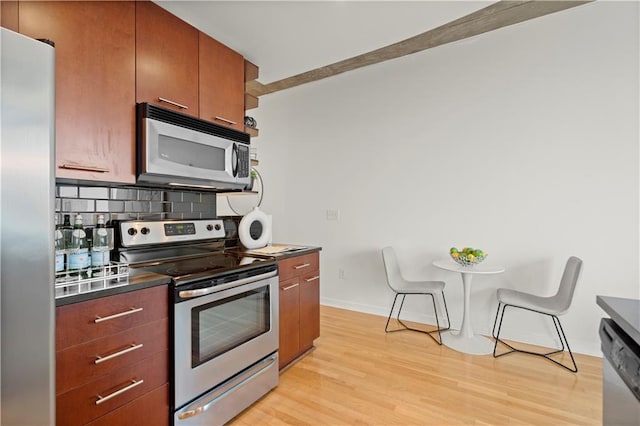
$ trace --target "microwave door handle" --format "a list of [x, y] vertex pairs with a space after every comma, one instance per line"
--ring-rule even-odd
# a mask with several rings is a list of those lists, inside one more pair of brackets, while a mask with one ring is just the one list
[[238, 148], [236, 143], [233, 143], [232, 150], [232, 173], [234, 178], [237, 177], [238, 169], [239, 156], [238, 155]]

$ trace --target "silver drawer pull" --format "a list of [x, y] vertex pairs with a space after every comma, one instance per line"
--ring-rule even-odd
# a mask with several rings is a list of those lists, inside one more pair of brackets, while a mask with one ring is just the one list
[[131, 378], [131, 384], [104, 397], [97, 395], [98, 399], [94, 404], [99, 405], [109, 400], [130, 390], [144, 383], [144, 380], [137, 381]]
[[[179, 420], [189, 419], [202, 414], [206, 412], [218, 402], [238, 391], [241, 395], [244, 386], [261, 381], [260, 376], [266, 373], [277, 367], [278, 355], [273, 355], [268, 358], [240, 373], [224, 384], [218, 386], [213, 390], [196, 400], [190, 405], [176, 412]], [[201, 422], [191, 422], [191, 424], [205, 424]]]
[[223, 117], [218, 116], [214, 116], [215, 120], [223, 121], [224, 122], [228, 123], [232, 125], [236, 125], [238, 123], [232, 120], [227, 119]]
[[63, 164], [58, 167], [65, 169], [82, 171], [95, 172], [102, 173], [106, 173], [110, 172], [110, 169], [92, 166], [88, 166], [73, 164]]
[[295, 283], [295, 284], [285, 287], [282, 288], [283, 291], [287, 291], [288, 290], [296, 287], [299, 286], [299, 283]]
[[104, 356], [97, 355], [95, 360], [94, 362], [95, 364], [99, 364], [108, 360], [115, 358], [143, 347], [143, 344], [139, 344], [137, 345], [134, 343], [127, 347], [127, 348], [109, 355], [102, 357]]
[[300, 265], [294, 266], [294, 269], [300, 269], [310, 266], [310, 264], [309, 263], [305, 263]]
[[307, 279], [304, 281], [309, 282], [314, 281], [319, 279], [321, 277], [317, 276], [314, 276], [314, 277]]
[[143, 311], [143, 307], [137, 308], [132, 307], [129, 311], [126, 311], [115, 314], [105, 317], [101, 317], [97, 315], [96, 314], [96, 318], [93, 322], [98, 323], [110, 320], [135, 313], [142, 311]]
[[188, 106], [172, 101], [162, 97], [158, 97], [158, 101], [167, 103], [171, 105], [175, 106], [182, 109], [188, 109]]

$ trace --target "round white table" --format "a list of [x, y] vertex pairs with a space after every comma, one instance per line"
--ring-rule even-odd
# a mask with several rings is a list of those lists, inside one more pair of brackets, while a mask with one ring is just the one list
[[448, 271], [461, 273], [462, 278], [464, 297], [464, 301], [462, 325], [458, 332], [449, 331], [442, 334], [442, 342], [449, 347], [460, 352], [471, 354], [482, 355], [489, 354], [493, 352], [494, 343], [489, 339], [481, 335], [474, 334], [471, 318], [471, 304], [470, 293], [472, 277], [475, 274], [481, 275], [496, 274], [502, 273], [505, 269], [499, 266], [481, 264], [470, 266], [462, 266], [450, 259], [444, 260], [437, 260], [433, 262], [433, 266]]

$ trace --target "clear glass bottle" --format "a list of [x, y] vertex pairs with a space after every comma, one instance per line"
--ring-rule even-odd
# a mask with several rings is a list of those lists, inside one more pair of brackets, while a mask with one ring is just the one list
[[81, 215], [77, 214], [74, 220], [74, 224], [72, 232], [70, 246], [68, 249], [68, 267], [71, 277], [87, 278], [90, 264], [89, 244], [88, 243], [86, 233], [83, 226], [83, 220]]
[[97, 218], [97, 223], [93, 230], [93, 246], [91, 250], [91, 264], [93, 268], [102, 268], [109, 265], [111, 250], [113, 248], [112, 235], [112, 230], [106, 227], [104, 214], [100, 214]]
[[70, 215], [68, 214], [64, 214], [63, 219], [63, 223], [61, 227], [61, 230], [63, 234], [64, 238], [65, 246], [68, 250], [71, 244], [71, 240], [72, 232], [73, 228], [70, 222]]
[[62, 225], [58, 224], [58, 217], [56, 214], [55, 217], [54, 246], [55, 254], [55, 262], [56, 282], [58, 279], [58, 273], [64, 271], [65, 267], [65, 252], [66, 246], [62, 229]]

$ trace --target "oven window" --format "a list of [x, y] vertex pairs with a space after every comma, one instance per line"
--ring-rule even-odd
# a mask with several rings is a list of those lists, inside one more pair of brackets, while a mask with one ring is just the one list
[[270, 303], [269, 286], [256, 289], [192, 308], [192, 369], [197, 366], [246, 342], [270, 330]]
[[160, 134], [159, 137], [159, 144], [158, 153], [161, 158], [168, 161], [200, 169], [204, 169], [216, 171], [225, 171], [225, 150], [217, 147], [201, 144]]

